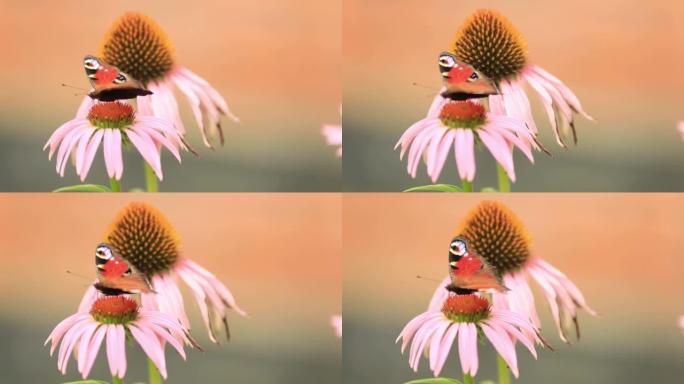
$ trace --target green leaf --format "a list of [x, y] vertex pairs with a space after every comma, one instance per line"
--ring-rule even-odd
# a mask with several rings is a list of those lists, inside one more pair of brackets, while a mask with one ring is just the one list
[[497, 384], [493, 381], [489, 380], [484, 380], [486, 381], [481, 381], [480, 384]]
[[432, 378], [415, 380], [404, 383], [406, 384], [463, 384], [459, 381], [454, 379], [437, 377], [439, 378]]
[[108, 186], [93, 184], [78, 184], [76, 185], [68, 186], [59, 188], [52, 191], [58, 193], [61, 192], [111, 192], [111, 190]]
[[495, 193], [499, 192], [496, 188], [490, 187], [485, 187], [481, 189], [481, 192], [486, 193]]
[[109, 384], [108, 382], [99, 380], [85, 380], [81, 381], [77, 381], [65, 383], [62, 384]]
[[407, 189], [403, 192], [463, 192], [463, 190], [460, 186], [445, 184], [433, 184], [431, 185], [419, 186]]

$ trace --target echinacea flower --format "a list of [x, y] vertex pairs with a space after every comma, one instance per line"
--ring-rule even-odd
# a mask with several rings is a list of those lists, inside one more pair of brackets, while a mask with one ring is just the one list
[[58, 354], [58, 369], [65, 375], [69, 358], [73, 351], [78, 370], [84, 379], [88, 377], [103, 341], [106, 346], [107, 359], [111, 375], [120, 378], [124, 377], [127, 369], [126, 348], [126, 339], [134, 340], [156, 366], [162, 376], [166, 378], [167, 374], [164, 350], [164, 345], [167, 341], [185, 360], [186, 355], [182, 344], [191, 344], [187, 331], [175, 318], [161, 312], [140, 308], [136, 301], [122, 295], [100, 297], [93, 301], [89, 307], [66, 318], [57, 325], [44, 343], [51, 342], [50, 356], [61, 342]]
[[680, 316], [678, 323], [679, 327], [684, 331], [684, 315], [682, 316]]
[[501, 94], [488, 96], [490, 101], [494, 100], [502, 105], [506, 115], [516, 118], [525, 122], [533, 134], [537, 133], [536, 125], [530, 109], [530, 104], [524, 88], [527, 83], [537, 93], [542, 103], [559, 145], [566, 147], [563, 136], [569, 128], [572, 132], [574, 142], [577, 143], [577, 137], [574, 125], [574, 115], [579, 114], [590, 120], [594, 120], [583, 109], [579, 100], [573, 92], [557, 78], [542, 68], [529, 61], [526, 41], [508, 19], [495, 10], [483, 9], [477, 11], [466, 20], [457, 33], [451, 47], [451, 53], [496, 83]]
[[224, 144], [224, 138], [219, 118], [224, 115], [238, 123], [238, 118], [232, 114], [225, 100], [208, 82], [177, 62], [170, 42], [166, 35], [152, 19], [140, 13], [128, 12], [122, 15], [112, 26], [102, 42], [100, 52], [105, 61], [145, 84], [153, 95], [138, 98], [140, 111], [172, 121], [181, 135], [185, 135], [185, 129], [180, 117], [178, 106], [173, 90], [175, 86], [185, 95], [200, 131], [205, 145], [212, 148], [209, 137], [216, 129], [220, 137], [220, 143]]
[[[152, 310], [157, 310], [177, 318], [186, 329], [190, 329], [190, 324], [184, 308], [184, 301], [179, 288], [178, 280], [182, 280], [190, 289], [199, 307], [201, 315], [212, 342], [217, 342], [216, 335], [221, 326], [225, 326], [227, 337], [230, 336], [227, 320], [227, 312], [230, 308], [245, 317], [247, 313], [239, 307], [231, 292], [210, 272], [191, 260], [181, 256], [179, 236], [161, 212], [146, 203], [131, 203], [120, 212], [105, 235], [104, 242], [112, 246], [121, 256], [149, 278], [154, 292], [141, 294], [142, 308]], [[83, 306], [98, 296], [92, 286], [85, 294]]]
[[167, 148], [180, 163], [180, 149], [187, 149], [180, 134], [176, 131], [170, 121], [157, 117], [136, 113], [130, 104], [118, 101], [112, 102], [97, 102], [87, 99], [82, 104], [77, 113], [76, 118], [65, 123], [53, 132], [43, 149], [49, 148], [49, 160], [57, 151], [56, 170], [63, 178], [68, 160], [73, 157], [77, 174], [83, 182], [88, 174], [97, 151], [101, 143], [108, 177], [121, 180], [124, 168], [122, 148], [126, 143], [131, 143], [153, 170], [159, 180], [163, 179], [161, 164], [161, 146]]
[[683, 141], [684, 139], [684, 121], [678, 123], [678, 130], [682, 136]]
[[[456, 233], [466, 239], [471, 248], [488, 262], [502, 275], [504, 284], [509, 290], [505, 292], [493, 292], [493, 305], [497, 308], [506, 309], [524, 316], [537, 328], [542, 328], [535, 306], [535, 300], [528, 281], [533, 280], [539, 285], [549, 306], [556, 326], [563, 341], [568, 342], [567, 332], [571, 327], [575, 327], [576, 337], [580, 336], [578, 318], [578, 310], [583, 309], [592, 315], [597, 315], [587, 304], [583, 295], [574, 283], [562, 272], [547, 262], [533, 255], [531, 247], [531, 238], [519, 218], [507, 207], [501, 203], [493, 201], [483, 201], [470, 212]], [[451, 282], [448, 276], [436, 290], [431, 301], [430, 308], [435, 309], [449, 295], [445, 287]]]
[[485, 298], [477, 295], [458, 295], [450, 294], [441, 302], [439, 308], [432, 308], [412, 319], [403, 329], [396, 341], [402, 340], [402, 354], [410, 342], [409, 365], [414, 371], [418, 370], [420, 358], [423, 353], [429, 360], [429, 366], [435, 377], [440, 375], [453, 345], [457, 343], [461, 368], [463, 373], [473, 376], [477, 374], [479, 364], [478, 351], [478, 335], [483, 334], [507, 364], [515, 377], [519, 376], [515, 346], [516, 342], [520, 341], [536, 359], [537, 355], [534, 344], [542, 342], [535, 327], [521, 315], [504, 309], [493, 308]]
[[484, 106], [472, 101], [455, 101], [439, 98], [434, 101], [426, 117], [414, 124], [405, 131], [394, 148], [401, 147], [400, 159], [408, 152], [407, 172], [415, 179], [421, 159], [425, 161], [428, 175], [434, 183], [438, 180], [452, 146], [459, 175], [462, 180], [472, 181], [475, 177], [476, 168], [475, 159], [475, 144], [481, 142], [503, 168], [511, 180], [515, 182], [515, 175], [513, 159], [513, 147], [519, 148], [532, 163], [533, 161], [532, 149], [538, 146], [522, 120], [486, 112]]
[[[342, 143], [343, 139], [342, 130], [342, 125], [325, 124], [322, 128], [322, 133], [326, 140], [326, 144], [333, 146], [337, 146], [337, 156], [342, 156]], [[340, 115], [342, 114], [342, 110], [340, 106]]]
[[335, 315], [331, 317], [330, 322], [330, 323], [334, 330], [337, 337], [340, 338], [342, 337], [342, 316], [340, 315]]

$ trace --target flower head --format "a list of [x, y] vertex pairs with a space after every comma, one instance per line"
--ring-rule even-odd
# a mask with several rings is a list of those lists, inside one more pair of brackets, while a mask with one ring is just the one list
[[105, 237], [104, 242], [112, 245], [122, 257], [131, 263], [140, 271], [150, 276], [170, 270], [180, 256], [180, 239], [172, 226], [157, 208], [144, 203], [134, 202], [125, 207], [117, 216], [110, 226]]
[[[475, 252], [487, 260], [503, 278], [504, 284], [509, 290], [505, 292], [492, 292], [494, 307], [509, 310], [519, 314], [529, 320], [535, 327], [540, 328], [540, 321], [535, 306], [535, 301], [528, 280], [535, 280], [541, 288], [550, 307], [556, 326], [563, 341], [568, 341], [567, 332], [573, 326], [579, 338], [578, 310], [583, 309], [593, 315], [597, 314], [586, 303], [585, 298], [577, 287], [567, 276], [547, 262], [533, 255], [531, 237], [518, 217], [504, 204], [494, 201], [483, 201], [469, 213], [456, 233], [466, 239]], [[449, 294], [445, 288], [450, 282], [450, 278], [446, 277], [435, 292], [429, 307], [435, 310]]]
[[462, 180], [472, 181], [475, 176], [475, 145], [479, 142], [483, 143], [495, 159], [506, 171], [511, 180], [516, 180], [513, 161], [513, 148], [518, 147], [532, 163], [533, 161], [532, 149], [537, 147], [536, 141], [522, 121], [509, 117], [486, 112], [482, 105], [472, 101], [454, 101], [438, 97], [431, 107], [427, 117], [414, 124], [404, 132], [395, 147], [401, 147], [401, 158], [408, 152], [407, 172], [415, 178], [421, 158], [425, 161], [428, 174], [433, 182], [436, 182], [440, 175], [450, 150], [453, 146], [459, 175]]
[[167, 148], [180, 163], [180, 149], [187, 149], [181, 136], [174, 128], [170, 121], [149, 115], [135, 113], [131, 105], [120, 101], [108, 102], [94, 102], [87, 97], [82, 104], [75, 119], [66, 122], [53, 132], [43, 149], [49, 148], [49, 160], [57, 152], [56, 169], [60, 176], [64, 176], [67, 162], [70, 156], [74, 159], [76, 171], [82, 182], [86, 179], [100, 144], [102, 144], [106, 169], [109, 177], [120, 180], [124, 171], [122, 147], [130, 142], [154, 171], [157, 177], [162, 181], [163, 177], [161, 166], [161, 146]]
[[106, 342], [107, 359], [112, 376], [122, 378], [126, 375], [127, 364], [125, 347], [127, 339], [136, 341], [145, 353], [154, 363], [165, 379], [167, 374], [163, 345], [167, 342], [185, 359], [183, 344], [192, 344], [186, 329], [174, 318], [165, 314], [140, 308], [136, 301], [123, 295], [98, 297], [91, 303], [89, 311], [80, 311], [68, 317], [57, 325], [44, 343], [51, 342], [50, 354], [52, 355], [61, 341], [58, 356], [58, 369], [65, 375], [69, 357], [73, 350], [79, 371], [84, 379], [89, 375], [102, 343]]
[[174, 56], [172, 45], [162, 29], [148, 16], [134, 12], [127, 12], [115, 21], [103, 40], [100, 51], [105, 60], [144, 83], [153, 94], [138, 99], [139, 109], [144, 113], [163, 118], [173, 122], [176, 129], [181, 135], [185, 135], [185, 129], [178, 110], [178, 105], [173, 92], [174, 84], [186, 96], [205, 145], [212, 148], [209, 137], [213, 130], [218, 131], [222, 145], [224, 138], [219, 118], [224, 114], [236, 122], [240, 120], [231, 113], [223, 97], [205, 80], [178, 63]]
[[413, 370], [417, 371], [421, 354], [425, 354], [429, 359], [430, 368], [435, 376], [439, 376], [454, 342], [458, 344], [458, 352], [462, 371], [473, 376], [477, 374], [479, 362], [478, 355], [478, 335], [482, 333], [507, 363], [514, 375], [518, 378], [517, 358], [515, 350], [516, 341], [520, 341], [536, 359], [535, 343], [542, 344], [536, 328], [523, 317], [510, 311], [493, 308], [485, 298], [475, 295], [457, 295], [451, 294], [444, 298], [438, 309], [432, 308], [412, 319], [404, 328], [397, 339], [397, 343], [402, 338], [402, 354], [410, 342], [409, 364]]
[[480, 9], [467, 18], [455, 36], [452, 46], [452, 50], [460, 59], [469, 64], [491, 79], [498, 82], [504, 79], [512, 78], [518, 75], [528, 62], [528, 54], [526, 41], [509, 20], [495, 10], [487, 9]]
[[490, 9], [483, 9], [477, 11], [468, 18], [457, 32], [451, 47], [453, 54], [495, 82], [501, 94], [489, 96], [490, 104], [499, 105], [504, 114], [524, 121], [532, 133], [537, 135], [537, 128], [531, 112], [530, 104], [524, 89], [525, 84], [529, 84], [539, 95], [559, 145], [566, 147], [564, 136], [568, 130], [572, 130], [573, 140], [578, 143], [574, 123], [574, 115], [579, 114], [590, 120], [594, 120], [583, 109], [578, 99], [573, 92], [558, 79], [538, 66], [530, 63], [526, 42], [510, 21], [498, 12]]
[[[246, 316], [246, 312], [238, 306], [231, 292], [209, 271], [183, 256], [180, 247], [180, 238], [170, 223], [159, 210], [148, 204], [135, 202], [125, 207], [117, 216], [106, 232], [104, 241], [113, 246], [121, 256], [149, 278], [154, 292], [142, 293], [141, 298], [143, 308], [159, 311], [170, 315], [179, 320], [185, 328], [190, 329], [190, 324], [184, 306], [184, 301], [179, 288], [178, 279], [184, 281], [190, 289], [198, 305], [211, 340], [217, 342], [216, 335], [221, 327], [225, 326], [227, 337], [230, 336], [227, 319], [227, 313], [229, 309], [235, 310], [239, 315]], [[95, 289], [91, 287], [86, 293], [81, 306], [88, 306], [96, 298]]]
[[156, 80], [161, 80], [174, 66], [173, 50], [170, 41], [164, 32], [154, 20], [141, 13], [131, 12], [126, 12], [112, 25], [102, 41], [100, 50], [106, 61], [144, 83]]

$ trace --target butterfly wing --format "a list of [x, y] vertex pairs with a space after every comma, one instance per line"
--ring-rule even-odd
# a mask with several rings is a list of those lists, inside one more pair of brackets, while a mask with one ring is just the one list
[[467, 242], [464, 238], [459, 236], [452, 240], [449, 256], [449, 273], [452, 283], [447, 289], [451, 291], [466, 290], [484, 290], [493, 289], [502, 292], [508, 291], [503, 284], [502, 279], [486, 261], [485, 259], [473, 252], [469, 251]]
[[439, 67], [443, 80], [443, 84], [446, 90], [442, 93], [442, 97], [458, 100], [481, 97], [499, 93], [498, 87], [494, 81], [475, 69], [470, 65], [461, 61], [451, 53], [443, 52], [439, 58]]
[[84, 66], [86, 74], [94, 90], [89, 95], [90, 97], [101, 101], [111, 101], [127, 99], [132, 99], [138, 96], [145, 96], [153, 93], [145, 88], [143, 84], [129, 75], [121, 71], [116, 67], [107, 64], [95, 56], [89, 55], [84, 57]]
[[100, 244], [96, 250], [96, 263], [98, 282], [94, 286], [103, 293], [109, 295], [114, 295], [124, 293], [146, 293], [153, 292], [153, 290], [147, 276], [140, 272], [132, 265], [119, 255], [114, 252], [113, 248], [105, 244]]

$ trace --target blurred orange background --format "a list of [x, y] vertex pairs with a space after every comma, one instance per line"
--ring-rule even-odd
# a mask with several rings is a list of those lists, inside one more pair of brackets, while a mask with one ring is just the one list
[[[379, 1], [345, 0], [343, 12], [344, 59], [343, 63], [345, 147], [344, 188], [349, 191], [395, 191], [429, 183], [422, 166], [416, 180], [411, 179], [393, 147], [405, 129], [425, 116], [431, 101], [441, 85], [437, 62], [438, 53], [448, 49], [458, 28], [471, 13], [480, 8], [494, 8], [508, 18], [527, 40], [530, 60], [556, 76], [576, 93], [586, 111], [596, 119], [595, 124], [579, 117], [576, 122], [580, 144], [565, 151], [557, 146], [549, 123], [535, 93], [528, 92], [542, 140], [553, 153], [553, 157], [538, 153], [534, 165], [516, 154], [517, 183], [512, 187], [517, 191], [684, 191], [684, 144], [676, 127], [678, 121], [684, 120], [684, 76], [681, 70], [684, 66], [684, 3], [661, 0], [644, 2], [635, 0], [575, 1], [427, 0]], [[479, 158], [475, 186], [493, 186], [496, 180], [493, 160], [487, 155]], [[455, 184], [458, 179], [451, 154], [440, 182]]]
[[[448, 245], [465, 215], [483, 199], [497, 200], [509, 206], [524, 223], [533, 239], [533, 253], [560, 269], [581, 289], [591, 307], [599, 312], [598, 318], [581, 311], [579, 315], [583, 339], [569, 347], [560, 341], [539, 287], [532, 281], [545, 336], [555, 348], [555, 352], [542, 351], [537, 362], [523, 349], [518, 348], [522, 383], [611, 383], [674, 382], [681, 374], [681, 362], [684, 357], [684, 335], [677, 325], [677, 318], [684, 313], [682, 274], [684, 270], [682, 227], [684, 200], [673, 194], [391, 194], [346, 194], [344, 198], [344, 309], [345, 319], [344, 356], [346, 381], [357, 383], [400, 382], [431, 376], [426, 360], [416, 375], [409, 369], [407, 358], [393, 342], [407, 321], [425, 310], [437, 282], [417, 279], [416, 274], [441, 281], [447, 274]], [[480, 355], [481, 367], [478, 379], [495, 378], [496, 368], [491, 348], [482, 346]], [[452, 352], [443, 375], [461, 378], [456, 354]]]
[[[51, 358], [42, 343], [55, 325], [75, 311], [87, 285], [95, 276], [93, 250], [120, 209], [132, 201], [143, 201], [161, 209], [182, 238], [182, 253], [214, 273], [234, 294], [239, 305], [251, 314], [248, 319], [229, 312], [232, 337], [231, 342], [216, 346], [210, 342], [190, 292], [182, 285], [194, 335], [207, 352], [190, 351], [187, 364], [183, 362], [168, 348], [170, 383], [186, 383], [201, 376], [205, 382], [248, 382], [259, 383], [292, 382], [341, 382], [340, 340], [336, 338], [329, 323], [330, 315], [341, 313], [341, 197], [334, 194], [200, 194], [114, 195], [0, 194], [0, 325], [0, 334], [7, 346], [0, 353], [0, 366], [4, 379], [13, 382], [60, 382], [78, 378], [73, 360], [65, 378], [56, 370], [56, 358]], [[144, 377], [145, 362], [131, 346], [127, 382]], [[92, 378], [108, 379], [103, 351], [96, 363]], [[67, 274], [66, 269], [85, 276], [88, 280]]]
[[[223, 124], [227, 144], [215, 152], [204, 148], [184, 95], [177, 94], [191, 144], [200, 152], [199, 160], [188, 154], [182, 166], [169, 159], [164, 162], [167, 182], [161, 186], [168, 191], [338, 191], [340, 187], [340, 161], [321, 135], [321, 124], [339, 124], [341, 49], [341, 1], [324, 1], [268, 0], [256, 2], [244, 0], [216, 1], [112, 1], [108, 2], [76, 1], [60, 2], [11, 0], [0, 3], [0, 50], [6, 54], [0, 67], [0, 173], [4, 176], [0, 186], [1, 191], [48, 191], [77, 181], [71, 168], [65, 181], [60, 179], [42, 148], [52, 131], [74, 116], [83, 96], [74, 96], [75, 90], [61, 87], [61, 83], [86, 88], [88, 84], [82, 64], [84, 54], [95, 54], [105, 33], [116, 18], [127, 11], [139, 11], [153, 18], [167, 34], [175, 49], [176, 60], [207, 80], [224, 96], [232, 110], [243, 122], [238, 125], [224, 117]], [[139, 155], [128, 160], [125, 180], [141, 178]], [[107, 183], [101, 164], [96, 161], [91, 182]]]

